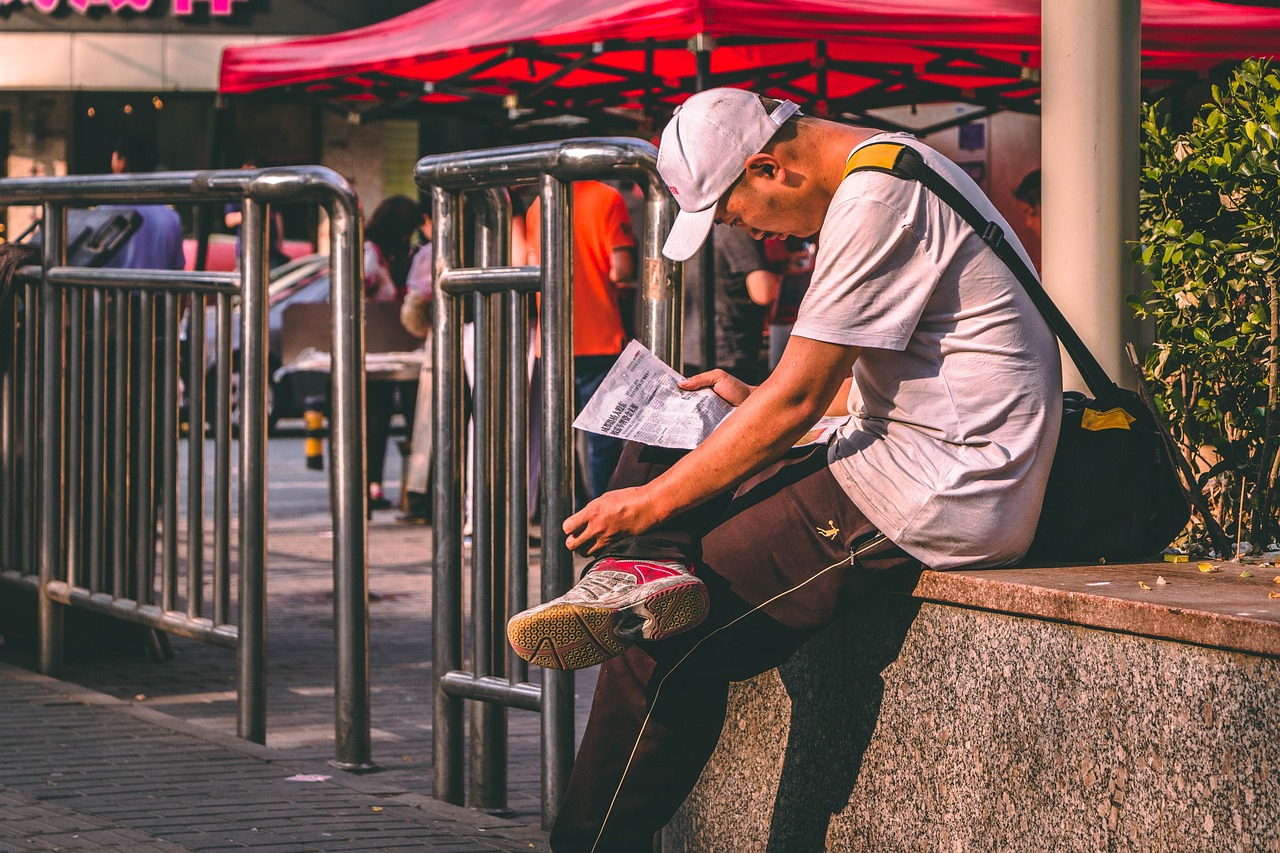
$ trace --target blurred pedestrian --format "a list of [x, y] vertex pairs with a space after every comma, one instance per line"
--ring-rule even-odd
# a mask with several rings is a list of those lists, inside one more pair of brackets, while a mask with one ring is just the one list
[[[626, 340], [618, 299], [619, 288], [631, 280], [634, 273], [634, 234], [624, 201], [618, 191], [598, 181], [581, 181], [574, 184], [573, 213], [573, 237], [574, 309], [573, 326], [575, 393], [575, 412], [579, 412], [598, 387], [622, 350]], [[594, 498], [604, 493], [621, 453], [622, 442], [589, 432], [585, 438], [587, 457], [585, 483], [589, 497]], [[540, 200], [535, 200], [526, 217], [529, 264], [540, 264]]]
[[[127, 553], [144, 558], [147, 549], [155, 550], [155, 536], [133, 537], [138, 517], [147, 520], [149, 530], [156, 529], [157, 511], [155, 500], [156, 482], [164, 464], [161, 435], [166, 404], [164, 374], [157, 354], [165, 352], [166, 336], [177, 332], [156, 319], [164, 316], [163, 301], [183, 298], [175, 291], [164, 292], [154, 304], [150, 292], [138, 290], [121, 292], [116, 298], [127, 300], [130, 328], [113, 328], [113, 334], [131, 336], [131, 376], [127, 383], [122, 383], [108, 393], [130, 397], [129, 454], [141, 468], [133, 469], [139, 479], [109, 485], [108, 499], [127, 515]], [[134, 210], [141, 219], [140, 225], [118, 252], [103, 265], [111, 269], [182, 270], [185, 265], [182, 224], [178, 212], [166, 204], [118, 206], [100, 205], [99, 209]], [[155, 147], [149, 139], [126, 135], [114, 143], [110, 164], [112, 174], [143, 173], [153, 171], [156, 165]], [[153, 330], [149, 339], [138, 333], [147, 325]], [[127, 428], [122, 424], [108, 423], [108, 431]], [[176, 397], [167, 403], [178, 408], [180, 404]], [[149, 418], [149, 430], [139, 428]]]
[[[409, 523], [425, 523], [430, 520], [430, 480], [432, 435], [431, 414], [433, 374], [429, 354], [423, 358], [418, 379], [407, 461], [408, 468], [404, 478], [405, 487], [404, 512], [397, 520]], [[424, 338], [424, 348], [429, 350], [432, 320], [431, 311], [434, 293], [433, 221], [429, 208], [424, 208], [406, 283], [405, 297], [401, 307], [401, 324], [413, 335]]]
[[[639, 297], [637, 283], [634, 277], [630, 280], [618, 283], [618, 300], [625, 335], [629, 339], [638, 338], [641, 321]], [[629, 216], [634, 234], [642, 235], [644, 229], [646, 198], [640, 184], [630, 179], [621, 179], [609, 182], [621, 195]], [[631, 250], [634, 267], [638, 269], [638, 247], [634, 246]]]
[[13, 313], [15, 302], [17, 271], [24, 265], [40, 263], [40, 253], [38, 247], [20, 243], [0, 243], [0, 378], [10, 369], [14, 351], [14, 341], [19, 328], [18, 317]]
[[[155, 269], [182, 270], [185, 264], [182, 225], [178, 214], [171, 206], [158, 204], [118, 206], [102, 205], [99, 209], [134, 209], [142, 218], [141, 224], [116, 255], [103, 266], [119, 269]], [[113, 174], [153, 171], [155, 165], [154, 145], [140, 137], [125, 136], [118, 139], [113, 148], [110, 167]]]
[[[418, 203], [403, 194], [385, 198], [375, 209], [365, 227], [364, 258], [364, 287], [366, 299], [372, 302], [400, 304], [404, 300], [411, 261], [412, 237], [423, 222]], [[370, 510], [391, 508], [392, 503], [385, 495], [383, 485], [386, 453], [396, 390], [409, 391], [405, 383], [371, 381], [367, 379], [366, 404], [367, 429], [366, 453]]]
[[[287, 263], [290, 259], [283, 249], [284, 222], [282, 214], [278, 208], [273, 210], [268, 225], [268, 240], [269, 268], [274, 268]], [[241, 228], [243, 221], [243, 211], [241, 202], [229, 202], [224, 207], [224, 225], [236, 235], [235, 256], [239, 260], [241, 250]], [[261, 160], [256, 156], [251, 156], [244, 161], [241, 168], [247, 170], [260, 168]]]
[[769, 371], [773, 370], [779, 363], [797, 318], [800, 304], [812, 278], [814, 260], [816, 253], [816, 243], [797, 237], [791, 236], [783, 240], [774, 241], [779, 249], [779, 261], [782, 266], [781, 280], [777, 296], [770, 311], [768, 324]]
[[1035, 169], [1024, 176], [1014, 192], [1014, 197], [1019, 203], [1027, 228], [1035, 237], [1037, 241], [1041, 238], [1041, 174], [1040, 169]]
[[745, 232], [727, 225], [717, 225], [713, 231], [715, 282], [716, 365], [750, 385], [758, 385], [767, 374], [764, 350], [764, 330], [767, 308], [772, 305], [779, 291], [780, 275], [770, 267], [761, 242]]

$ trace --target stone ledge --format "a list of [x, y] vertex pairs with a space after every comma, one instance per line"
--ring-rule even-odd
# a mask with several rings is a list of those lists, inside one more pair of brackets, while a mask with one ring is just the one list
[[777, 670], [731, 687], [727, 716], [719, 745], [694, 791], [663, 834], [665, 853], [724, 853], [724, 839], [734, 839], [734, 853], [806, 853], [852, 851], [1014, 851], [1178, 853], [1280, 853], [1280, 715], [1280, 655], [1274, 654], [1278, 625], [1272, 570], [1250, 569], [1257, 577], [1241, 579], [1238, 565], [1202, 577], [1195, 564], [1054, 567], [925, 574], [897, 594], [869, 596]]
[[[1212, 561], [1219, 571], [1203, 574], [1194, 560], [1186, 563], [1149, 563], [1073, 566], [1050, 566], [923, 573], [910, 594], [920, 600], [1065, 623], [1256, 654], [1280, 656], [1280, 598], [1270, 598], [1268, 593], [1280, 593], [1280, 584], [1274, 582], [1280, 568]], [[1158, 585], [1157, 578], [1163, 577], [1167, 583]], [[1240, 577], [1247, 570], [1253, 577]]]

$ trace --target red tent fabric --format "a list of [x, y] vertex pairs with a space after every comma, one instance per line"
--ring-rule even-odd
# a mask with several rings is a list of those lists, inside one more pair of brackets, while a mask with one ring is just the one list
[[[638, 106], [644, 98], [677, 100], [691, 92], [696, 68], [685, 41], [701, 33], [718, 41], [711, 66], [716, 83], [747, 84], [784, 94], [838, 99], [862, 92], [889, 103], [894, 85], [931, 85], [977, 91], [993, 85], [1004, 95], [1035, 91], [1034, 81], [1019, 83], [1020, 70], [1039, 63], [1040, 0], [714, 0], [438, 0], [399, 17], [351, 32], [264, 45], [225, 49], [219, 90], [232, 95], [288, 86], [332, 97], [377, 95], [434, 101], [517, 95], [523, 107], [554, 89], [561, 104], [576, 91], [613, 106]], [[1275, 54], [1280, 46], [1280, 10], [1211, 0], [1143, 0], [1143, 69], [1203, 70], [1227, 59]]]

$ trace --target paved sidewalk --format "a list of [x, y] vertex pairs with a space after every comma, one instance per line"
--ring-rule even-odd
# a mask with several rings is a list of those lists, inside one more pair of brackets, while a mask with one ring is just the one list
[[383, 781], [378, 775], [352, 776], [330, 770], [323, 762], [288, 760], [275, 750], [221, 735], [136, 704], [0, 663], [0, 727], [5, 733], [0, 758], [0, 851], [127, 849], [160, 853], [169, 851], [250, 849], [286, 853], [297, 851], [510, 851], [547, 850], [544, 832], [515, 822], [448, 805]]
[[[260, 848], [284, 853], [306, 850], [386, 850], [467, 851], [548, 849], [540, 824], [539, 719], [534, 713], [509, 711], [509, 810], [500, 817], [438, 803], [431, 795], [431, 527], [395, 523], [395, 511], [379, 511], [370, 524], [370, 656], [374, 773], [357, 776], [329, 767], [333, 749], [332, 530], [325, 507], [328, 472], [300, 472], [284, 482], [273, 472], [268, 531], [268, 713], [265, 748], [236, 739], [235, 652], [174, 637], [172, 660], [152, 661], [138, 649], [91, 648], [81, 641], [56, 681], [35, 674], [34, 650], [13, 642], [0, 646], [0, 850], [132, 848], [149, 851]], [[577, 673], [577, 729], [580, 738], [596, 676], [594, 670]], [[291, 439], [273, 439], [271, 467], [302, 468]], [[330, 776], [325, 782], [286, 782], [297, 773]]]

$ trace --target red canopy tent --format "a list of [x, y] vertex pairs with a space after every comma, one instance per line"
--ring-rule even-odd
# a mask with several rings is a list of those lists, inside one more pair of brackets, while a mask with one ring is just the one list
[[[695, 0], [438, 0], [397, 18], [346, 33], [257, 46], [227, 48], [222, 59], [220, 91], [229, 95], [284, 89], [326, 99], [363, 99], [375, 113], [413, 103], [493, 102], [513, 111], [546, 115], [616, 109], [662, 112], [705, 85], [740, 85], [807, 103], [817, 113], [860, 115], [875, 107], [956, 99], [1000, 109], [1037, 110], [1041, 0]], [[1143, 0], [1143, 77], [1154, 84], [1190, 79], [1225, 60], [1276, 53], [1280, 46], [1280, 9], [1206, 0]]]

